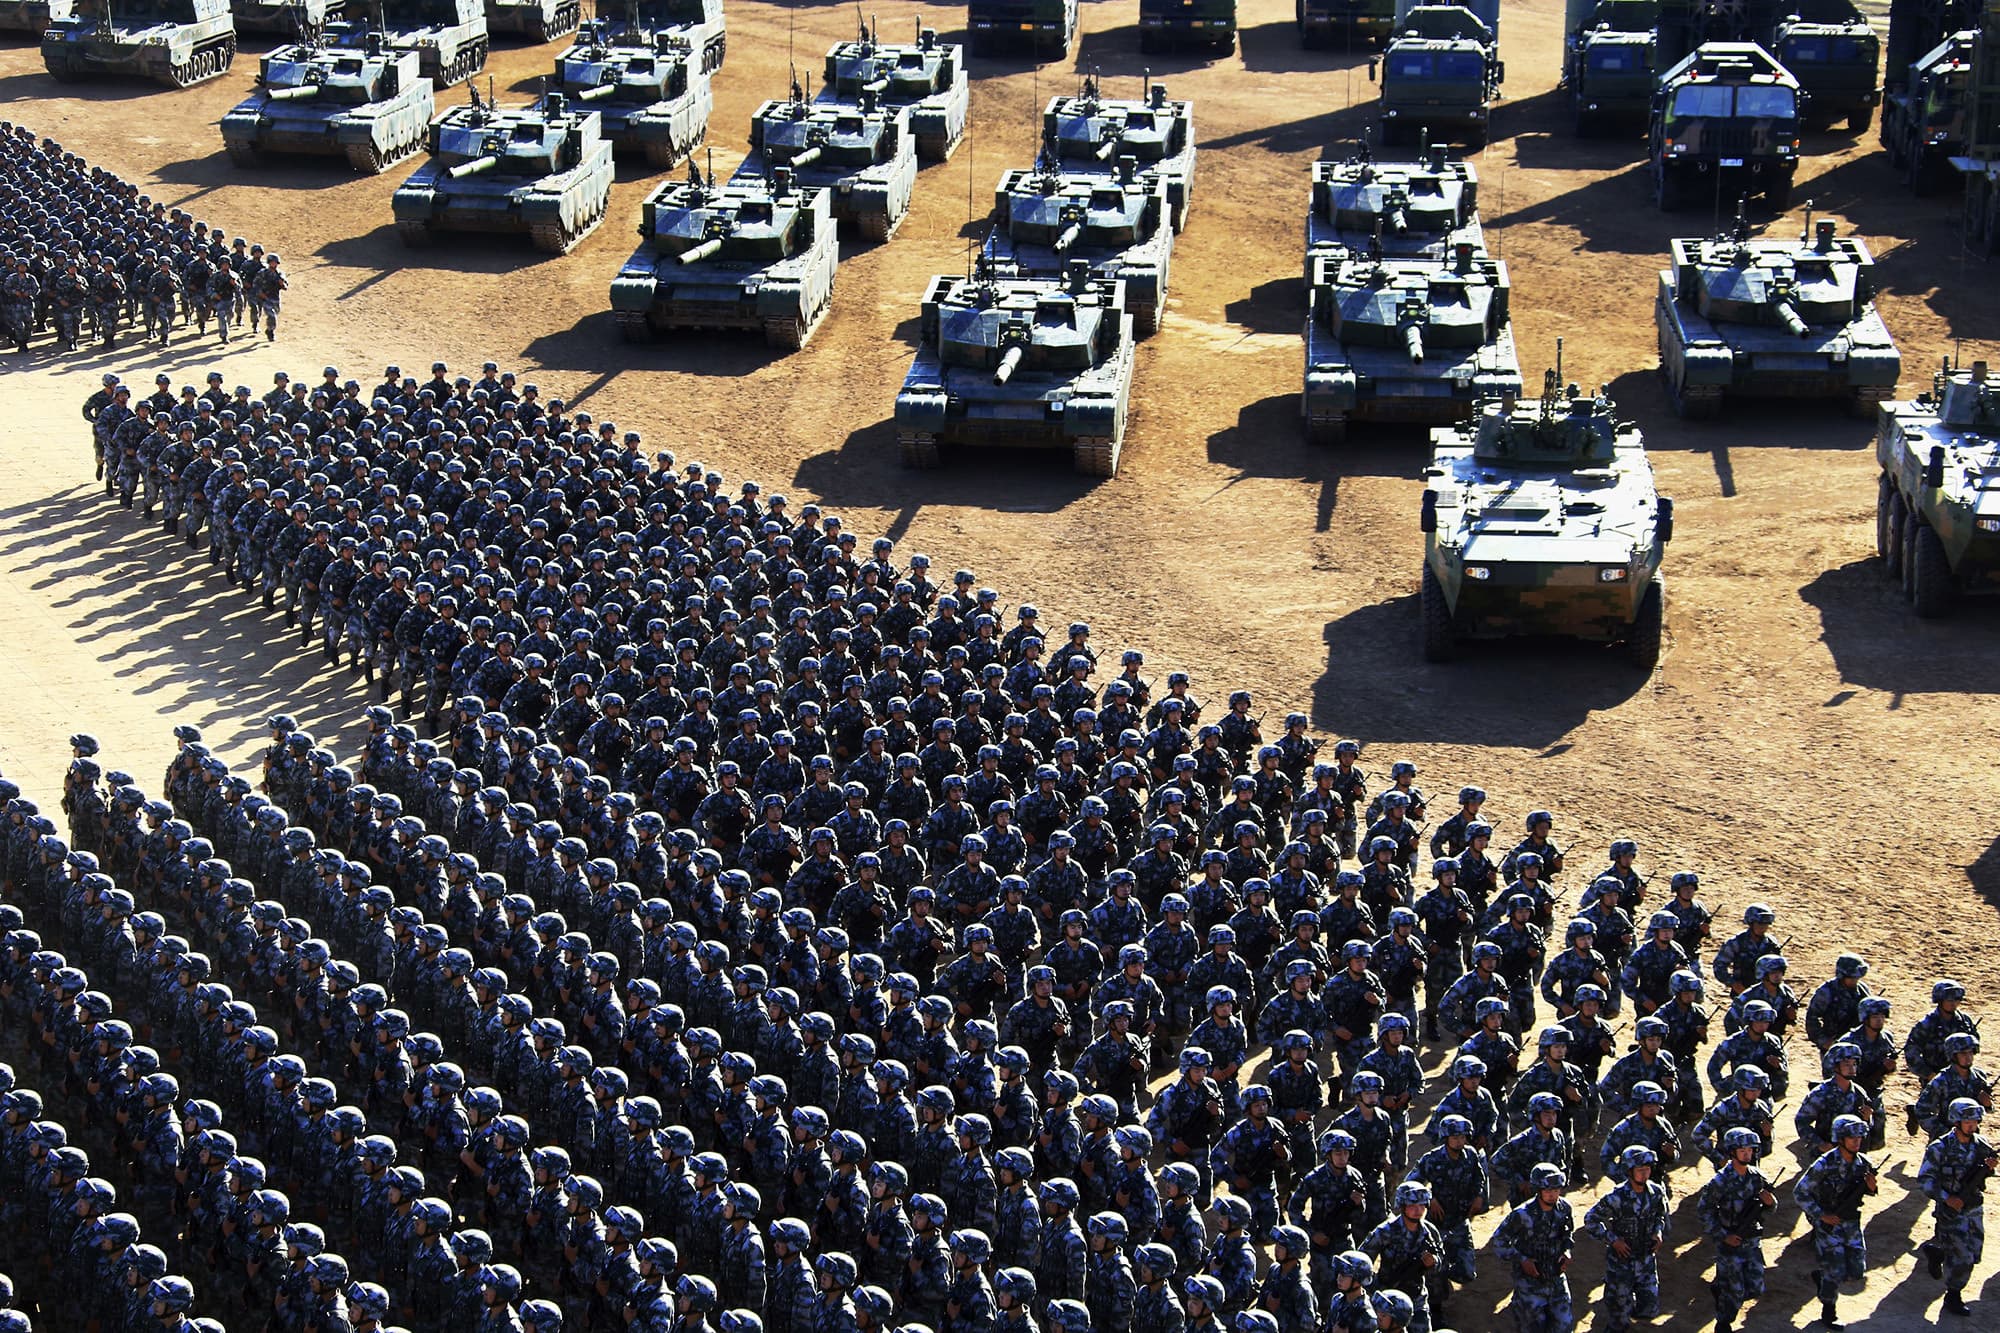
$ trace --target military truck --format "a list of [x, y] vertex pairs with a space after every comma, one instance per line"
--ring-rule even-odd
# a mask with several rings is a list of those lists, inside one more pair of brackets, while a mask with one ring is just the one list
[[531, 43], [544, 43], [574, 32], [580, 27], [582, 9], [581, 0], [484, 0], [488, 32], [524, 35]]
[[[1490, 112], [1505, 73], [1498, 55], [1499, 0], [1467, 0], [1463, 3], [1429, 4], [1398, 0], [1396, 27], [1379, 60], [1381, 135], [1384, 145], [1415, 143], [1424, 130], [1443, 138], [1453, 135], [1474, 148], [1483, 146], [1488, 138]], [[1371, 82], [1377, 80], [1378, 61], [1371, 59], [1367, 68]]]
[[795, 81], [790, 99], [766, 101], [753, 116], [750, 139], [751, 154], [743, 169], [759, 175], [774, 166], [789, 166], [800, 184], [832, 191], [834, 217], [864, 239], [885, 242], [898, 228], [908, 209], [917, 170], [908, 109], [881, 105], [865, 89], [859, 106], [807, 102]]
[[969, 76], [963, 47], [941, 42], [935, 31], [919, 23], [914, 44], [882, 43], [874, 28], [863, 22], [857, 39], [836, 44], [827, 53], [823, 82], [817, 101], [858, 108], [866, 92], [886, 106], [907, 108], [919, 158], [935, 162], [950, 158], [966, 132], [969, 108]]
[[528, 233], [538, 250], [562, 254], [602, 222], [614, 173], [611, 145], [602, 138], [598, 113], [573, 107], [562, 93], [552, 92], [521, 108], [504, 108], [480, 99], [474, 87], [470, 103], [448, 109], [428, 130], [429, 158], [393, 193], [392, 206], [398, 232], [407, 246], [429, 245], [440, 231]]
[[1079, 0], [967, 0], [966, 44], [972, 54], [985, 56], [1024, 50], [1038, 59], [1066, 59], [1077, 36], [1079, 17]]
[[431, 82], [421, 76], [415, 51], [390, 51], [379, 32], [363, 32], [358, 46], [340, 45], [348, 38], [338, 37], [276, 47], [261, 59], [256, 90], [222, 118], [221, 131], [230, 160], [241, 167], [257, 167], [268, 152], [343, 156], [354, 170], [375, 175], [422, 149], [435, 107]]
[[1694, 203], [1726, 209], [1747, 196], [1760, 195], [1777, 212], [1787, 209], [1799, 155], [1799, 131], [1802, 99], [1797, 81], [1766, 49], [1754, 43], [1722, 42], [1705, 44], [1664, 71], [1654, 95], [1648, 122], [1649, 170], [1654, 199], [1660, 210], [1670, 212]]
[[1966, 143], [1967, 112], [1978, 32], [1968, 29], [1947, 36], [1913, 63], [1906, 81], [1885, 96], [1880, 137], [1890, 162], [1912, 193], [1927, 195], [1955, 177], [1950, 159], [1963, 153]]
[[0, 31], [20, 32], [38, 36], [54, 21], [69, 18], [72, 13], [72, 0], [0, 0]]
[[740, 173], [721, 186], [690, 160], [687, 180], [662, 183], [642, 203], [641, 244], [611, 283], [611, 305], [623, 337], [634, 341], [683, 330], [748, 330], [761, 333], [769, 347], [794, 351], [809, 339], [830, 307], [838, 261], [838, 246], [829, 190], [798, 185], [789, 167], [773, 167], [768, 175]]
[[187, 87], [223, 75], [232, 65], [237, 43], [228, 0], [75, 0], [68, 16], [51, 19], [40, 38], [41, 56], [50, 75], [60, 83], [101, 76], [139, 76], [174, 87]]
[[1574, 131], [1581, 137], [1644, 121], [1653, 94], [1659, 0], [1567, 0], [1564, 60], [1561, 88], [1568, 100]]
[[1307, 253], [1336, 246], [1357, 253], [1377, 246], [1386, 257], [1446, 260], [1454, 237], [1483, 245], [1477, 208], [1478, 180], [1474, 164], [1451, 158], [1445, 145], [1431, 145], [1420, 162], [1376, 162], [1365, 146], [1348, 160], [1315, 162], [1306, 236]]
[[1236, 0], [1140, 0], [1138, 24], [1141, 51], [1147, 53], [1188, 49], [1228, 52], [1234, 48], [1237, 33]]
[[1875, 451], [1880, 469], [1876, 523], [1876, 549], [1920, 617], [1933, 618], [1947, 614], [1962, 595], [2000, 593], [2000, 384], [1990, 378], [1986, 361], [1978, 361], [1968, 370], [1956, 370], [1948, 362], [1933, 379], [1931, 390], [1912, 401], [1881, 404]]
[[1987, 257], [2000, 252], [2000, 2], [1988, 0], [1978, 28], [1965, 122], [1966, 144], [1962, 154], [1952, 158], [1952, 165], [1965, 176], [1964, 243], [1973, 252]]
[[670, 168], [685, 159], [705, 136], [713, 106], [712, 85], [685, 37], [677, 32], [592, 21], [580, 27], [578, 40], [557, 58], [553, 88], [600, 115], [602, 134], [616, 152], [641, 155], [654, 168]]
[[1065, 172], [1053, 153], [1044, 150], [1034, 168], [1005, 172], [996, 190], [993, 227], [984, 251], [1000, 274], [1060, 278], [1076, 260], [1088, 263], [1092, 277], [1122, 279], [1135, 336], [1146, 337], [1158, 329], [1167, 295], [1174, 235], [1164, 181], [1139, 176], [1134, 158], [1121, 158], [1116, 178]]
[[1052, 98], [1044, 112], [1042, 142], [1050, 144], [1065, 169], [1108, 176], [1116, 175], [1118, 158], [1129, 156], [1137, 161], [1142, 175], [1163, 179], [1173, 211], [1173, 226], [1177, 232], [1184, 229], [1189, 208], [1197, 147], [1191, 101], [1170, 99], [1164, 85], [1146, 79], [1140, 101], [1102, 97], [1096, 75], [1086, 75], [1077, 94]]
[[971, 275], [934, 277], [923, 299], [919, 347], [894, 406], [899, 448], [906, 467], [936, 467], [942, 445], [1009, 446], [1068, 450], [1077, 472], [1110, 478], [1117, 472], [1133, 375], [1134, 339], [1121, 281], [1091, 278], [1087, 262], [1073, 261], [1061, 279], [1004, 277], [982, 256]]
[[1808, 219], [1806, 233], [1797, 239], [1754, 237], [1740, 211], [1732, 234], [1721, 238], [1672, 240], [1670, 267], [1659, 272], [1655, 312], [1663, 376], [1676, 411], [1683, 417], [1704, 418], [1718, 414], [1724, 396], [1843, 399], [1857, 416], [1873, 417], [1876, 404], [1891, 396], [1900, 373], [1900, 355], [1874, 304], [1873, 258], [1859, 237], [1836, 238], [1834, 222]]
[[1881, 95], [1878, 84], [1881, 44], [1865, 17], [1850, 0], [1803, 0], [1798, 11], [1785, 15], [1775, 27], [1769, 49], [1796, 79], [1805, 95], [1805, 120], [1821, 130], [1843, 120], [1850, 131], [1863, 132], [1871, 125]]
[[1673, 502], [1658, 495], [1638, 427], [1615, 418], [1613, 404], [1603, 392], [1588, 397], [1549, 370], [1539, 401], [1520, 401], [1512, 395], [1482, 403], [1471, 423], [1436, 429], [1419, 516], [1426, 546], [1420, 596], [1423, 655], [1433, 663], [1458, 657], [1470, 640], [1546, 634], [1622, 644], [1631, 663], [1650, 671], [1658, 662], [1665, 618], [1661, 558], [1673, 532]]
[[345, 0], [230, 0], [234, 29], [240, 34], [278, 34], [297, 40], [306, 40], [324, 32], [329, 21], [340, 17]]
[[1344, 442], [1350, 418], [1390, 422], [1443, 423], [1463, 418], [1482, 400], [1521, 392], [1509, 314], [1510, 285], [1506, 267], [1469, 234], [1453, 236], [1450, 259], [1390, 258], [1379, 245], [1359, 252], [1337, 245], [1309, 251], [1304, 265], [1308, 300], [1302, 414], [1308, 439], [1318, 445]]
[[413, 49], [420, 55], [420, 71], [437, 89], [461, 83], [484, 68], [488, 54], [489, 40], [483, 0], [380, 0], [375, 11], [391, 49]]
[[1378, 49], [1385, 45], [1395, 27], [1396, 13], [1395, 0], [1295, 0], [1296, 23], [1301, 43], [1306, 49]]

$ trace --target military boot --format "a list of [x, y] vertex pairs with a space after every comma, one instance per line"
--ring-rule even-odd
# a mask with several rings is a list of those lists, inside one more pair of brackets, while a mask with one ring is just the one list
[[1920, 1244], [1919, 1249], [1930, 1277], [1935, 1280], [1941, 1280], [1944, 1275], [1944, 1260], [1943, 1255], [1934, 1242], [1927, 1241]]
[[1971, 1313], [1969, 1305], [1964, 1299], [1961, 1291], [1948, 1291], [1945, 1295], [1942, 1308], [1947, 1313], [1962, 1317], [1969, 1317]]
[[1821, 1303], [1821, 1310], [1817, 1322], [1818, 1326], [1830, 1330], [1840, 1330], [1846, 1326], [1837, 1318], [1837, 1302], [1833, 1299], [1823, 1299]]
[[267, 588], [263, 590], [262, 599], [262, 604], [266, 610], [274, 608], [275, 589]]

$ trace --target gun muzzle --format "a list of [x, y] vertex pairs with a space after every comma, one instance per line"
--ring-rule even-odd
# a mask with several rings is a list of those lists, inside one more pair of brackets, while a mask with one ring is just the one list
[[1421, 363], [1424, 359], [1423, 330], [1420, 324], [1406, 325], [1403, 331], [1406, 350], [1410, 360], [1414, 363]]
[[321, 84], [303, 84], [300, 85], [270, 90], [269, 97], [271, 101], [288, 102], [309, 100], [319, 95]]
[[615, 83], [603, 83], [574, 94], [576, 100], [582, 102], [590, 102], [603, 99], [614, 93], [619, 85]]
[[1098, 146], [1094, 153], [1095, 158], [1100, 161], [1108, 161], [1116, 154], [1120, 142], [1115, 138], [1107, 140]]
[[1064, 254], [1078, 242], [1082, 235], [1082, 223], [1073, 220], [1062, 231], [1053, 244], [1053, 250], [1059, 255]]
[[498, 155], [486, 154], [449, 168], [447, 174], [450, 179], [464, 179], [490, 170], [499, 163]]
[[822, 154], [822, 146], [814, 145], [795, 155], [790, 161], [789, 165], [796, 169], [809, 166], [818, 161]]
[[999, 366], [993, 374], [993, 381], [996, 386], [1005, 385], [1011, 378], [1025, 356], [1025, 348], [1021, 345], [1017, 344], [1007, 349]]
[[1807, 325], [1791, 302], [1782, 301], [1775, 304], [1774, 310], [1781, 323], [1796, 337], [1804, 338], [1809, 336], [1810, 331]]
[[1408, 231], [1409, 223], [1407, 210], [1399, 205], [1391, 210], [1386, 220], [1389, 230], [1396, 234], [1403, 234]]
[[679, 261], [684, 264], [690, 264], [702, 261], [716, 254], [723, 247], [724, 237], [712, 237], [680, 254]]

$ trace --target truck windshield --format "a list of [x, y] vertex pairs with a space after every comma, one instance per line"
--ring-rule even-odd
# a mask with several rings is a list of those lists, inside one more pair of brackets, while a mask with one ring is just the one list
[[1617, 45], [1593, 47], [1588, 51], [1586, 65], [1591, 72], [1609, 74], [1636, 73], [1644, 67], [1643, 48], [1634, 46]]
[[1685, 85], [1675, 91], [1670, 113], [1673, 118], [1715, 118], [1732, 116], [1789, 119], [1795, 115], [1795, 98], [1791, 89], [1762, 85], [1734, 87], [1716, 84]]
[[1793, 38], [1786, 45], [1784, 56], [1788, 63], [1794, 61], [1804, 64], [1841, 64], [1864, 63], [1871, 53], [1864, 51], [1862, 43], [1856, 38], [1839, 36]]
[[1390, 78], [1401, 80], [1447, 82], [1475, 82], [1484, 76], [1484, 60], [1478, 53], [1469, 51], [1403, 51], [1391, 53], [1388, 57], [1387, 73]]

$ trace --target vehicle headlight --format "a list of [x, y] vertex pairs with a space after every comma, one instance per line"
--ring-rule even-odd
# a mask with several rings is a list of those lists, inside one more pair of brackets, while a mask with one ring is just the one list
[[1981, 518], [1976, 520], [1977, 529], [1984, 532], [2000, 532], [2000, 518]]
[[1627, 568], [1622, 567], [1607, 567], [1598, 569], [1598, 580], [1602, 583], [1614, 583], [1626, 581], [1629, 572]]
[[1491, 572], [1487, 566], [1466, 566], [1465, 573], [1468, 578], [1478, 581], [1490, 580]]

